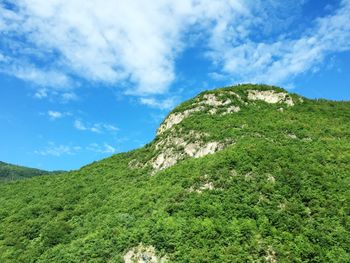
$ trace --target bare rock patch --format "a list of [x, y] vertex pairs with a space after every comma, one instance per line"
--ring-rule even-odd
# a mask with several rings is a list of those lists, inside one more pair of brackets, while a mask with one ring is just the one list
[[291, 133], [288, 133], [286, 136], [291, 139], [298, 139], [298, 138], [295, 134]]
[[152, 246], [144, 246], [143, 244], [137, 245], [139, 246], [133, 248], [126, 253], [123, 258], [125, 263], [166, 263], [167, 261], [166, 257], [160, 257], [156, 255], [156, 251], [154, 247]]
[[314, 140], [312, 138], [308, 137], [304, 138], [301, 140], [304, 142], [311, 142]]
[[128, 167], [131, 169], [140, 169], [144, 167], [144, 166], [141, 162], [136, 159], [133, 159], [128, 163]]
[[204, 191], [208, 190], [209, 191], [215, 189], [214, 184], [211, 182], [209, 181], [204, 183], [198, 187], [191, 187], [189, 190], [189, 192], [195, 192], [199, 194], [200, 194]]
[[157, 131], [157, 135], [159, 135], [173, 127], [175, 125], [180, 123], [181, 122], [192, 113], [194, 112], [198, 112], [204, 109], [204, 107], [203, 106], [199, 106], [191, 109], [186, 110], [183, 112], [178, 112], [170, 114], [164, 121], [158, 129]]
[[189, 144], [185, 146], [185, 153], [187, 153], [190, 157], [199, 158], [209, 154], [212, 154], [224, 148], [224, 145], [218, 142], [214, 141], [213, 142], [209, 142], [202, 145], [199, 143], [195, 143]]
[[266, 254], [265, 259], [267, 263], [277, 263], [277, 260], [276, 253], [272, 247], [270, 246], [269, 246], [266, 252]]
[[276, 180], [275, 177], [269, 174], [267, 178], [267, 182], [268, 181], [271, 183], [275, 183]]
[[[160, 126], [157, 131], [157, 135], [160, 135], [174, 126], [182, 122], [185, 118], [189, 117], [193, 113], [203, 111], [205, 110], [206, 106], [210, 108], [208, 112], [213, 115], [217, 113], [220, 108], [226, 107], [231, 104], [232, 104], [232, 100], [228, 98], [224, 99], [219, 96], [220, 95], [214, 94], [206, 94], [201, 98], [197, 98], [197, 101], [190, 106], [193, 107], [182, 112], [176, 112], [169, 115]], [[231, 106], [223, 113], [226, 114], [232, 113], [240, 111], [240, 106]], [[233, 92], [229, 92], [230, 95], [233, 95], [239, 99], [239, 101], [243, 102], [240, 96]]]
[[203, 100], [200, 101], [200, 104], [204, 104], [215, 107], [218, 107], [227, 105], [231, 103], [231, 101], [232, 100], [228, 99], [224, 101], [219, 98], [219, 97], [214, 94], [206, 94], [203, 96]]
[[273, 90], [268, 90], [264, 91], [258, 90], [248, 90], [248, 100], [254, 101], [259, 100], [264, 101], [271, 104], [281, 103], [285, 103], [289, 106], [294, 106], [294, 102], [292, 98], [290, 97], [288, 93], [282, 92], [277, 92]]
[[160, 151], [160, 153], [149, 161], [148, 163], [157, 171], [165, 169], [174, 165], [179, 161], [189, 157], [198, 158], [202, 157], [209, 154], [212, 154], [223, 149], [226, 144], [220, 142], [214, 141], [206, 141], [204, 140], [207, 135], [208, 134], [191, 131], [181, 137], [179, 135], [175, 136], [170, 135], [165, 138], [160, 139], [155, 145], [156, 150]]
[[238, 106], [233, 106], [235, 105], [228, 107], [226, 111], [222, 114], [226, 115], [225, 114], [235, 113], [240, 111], [240, 107]]

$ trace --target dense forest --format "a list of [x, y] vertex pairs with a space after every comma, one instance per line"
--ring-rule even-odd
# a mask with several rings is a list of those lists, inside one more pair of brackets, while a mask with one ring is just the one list
[[64, 172], [62, 171], [58, 171], [50, 172], [38, 169], [15, 165], [3, 162], [0, 161], [0, 182], [6, 181], [10, 181], [29, 178], [35, 176], [41, 175], [56, 174]]
[[204, 92], [174, 109], [168, 116], [158, 131], [156, 138], [144, 147], [130, 152], [118, 154], [83, 167], [79, 170], [55, 175], [33, 177], [29, 179], [0, 184], [0, 262], [199, 262], [350, 262], [350, 103], [308, 99], [275, 87], [260, 85], [241, 85]]

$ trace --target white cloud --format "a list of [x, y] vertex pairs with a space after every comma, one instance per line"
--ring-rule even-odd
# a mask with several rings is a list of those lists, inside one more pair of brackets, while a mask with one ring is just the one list
[[79, 120], [75, 120], [74, 125], [75, 128], [79, 130], [87, 130], [88, 128]]
[[[0, 71], [37, 84], [39, 89], [34, 96], [41, 98], [48, 97], [52, 89], [61, 94], [63, 99], [69, 100], [77, 98], [71, 87], [78, 86], [81, 79], [94, 83], [101, 83], [122, 87], [128, 94], [145, 95], [165, 93], [176, 78], [176, 60], [181, 52], [187, 48], [199, 45], [207, 51], [206, 56], [215, 66], [216, 70], [210, 69], [212, 77], [227, 77], [233, 81], [265, 82], [284, 83], [320, 64], [329, 53], [349, 50], [350, 37], [349, 0], [343, 0], [340, 8], [333, 14], [313, 21], [311, 28], [302, 32], [296, 29], [295, 23], [306, 0], [286, 1], [268, 0], [225, 0], [151, 1], [131, 0], [125, 1], [109, 0], [103, 1], [93, 0], [89, 1], [77, 0], [68, 1], [60, 0], [43, 1], [39, 0], [19, 0], [14, 3], [15, 9], [5, 8], [5, 4], [0, 3], [0, 27], [2, 48], [6, 55], [0, 54]], [[152, 107], [165, 108], [168, 102], [160, 102], [146, 96], [141, 102]]]
[[[38, 0], [23, 0], [17, 2], [18, 12], [7, 11], [3, 13], [1, 19], [4, 23], [3, 30], [8, 35], [17, 34], [25, 36], [26, 46], [37, 51], [44, 50], [52, 56], [52, 52], [57, 52], [58, 58], [56, 63], [49, 65], [54, 69], [67, 68], [71, 73], [90, 80], [114, 84], [126, 79], [137, 84], [137, 92], [144, 93], [155, 93], [164, 91], [174, 78], [174, 68], [172, 59], [180, 46], [179, 39], [180, 23], [177, 12], [167, 0], [163, 3], [157, 1], [152, 3], [132, 0], [127, 2], [115, 1], [92, 1], [87, 2], [82, 0], [65, 1], [61, 0], [43, 2]], [[55, 75], [53, 71], [49, 71], [54, 78], [44, 78], [38, 69], [30, 68], [19, 68], [11, 72], [18, 77], [44, 84], [46, 80], [54, 82], [50, 85], [63, 84], [68, 76], [64, 71], [61, 75]]]
[[47, 113], [47, 114], [51, 120], [54, 120], [62, 118], [67, 116], [71, 116], [72, 114], [69, 112], [63, 112], [59, 111], [49, 110]]
[[48, 116], [53, 120], [58, 119], [64, 116], [63, 115], [61, 112], [55, 111], [50, 110], [49, 112], [48, 110]]
[[158, 100], [154, 98], [150, 97], [148, 98], [140, 98], [140, 103], [144, 105], [151, 106], [149, 107], [156, 108], [162, 110], [167, 110], [171, 109], [175, 106], [176, 102], [177, 101], [173, 98], [169, 98], [162, 100]]
[[47, 146], [43, 149], [34, 151], [35, 154], [43, 156], [52, 156], [59, 157], [65, 155], [74, 155], [82, 152], [83, 151], [90, 151], [101, 154], [113, 154], [117, 152], [117, 149], [111, 145], [107, 143], [97, 144], [99, 143], [92, 143], [87, 146], [83, 146], [83, 147], [75, 145], [64, 145], [62, 144], [58, 145], [53, 142], [49, 142]]
[[313, 26], [297, 37], [290, 37], [283, 34], [280, 34], [272, 40], [271, 39], [258, 41], [256, 36], [250, 34], [253, 32], [250, 24], [243, 23], [243, 32], [251, 32], [247, 34], [240, 34], [231, 28], [237, 25], [242, 20], [226, 21], [222, 27], [214, 29], [211, 35], [209, 57], [216, 62], [217, 66], [223, 68], [219, 72], [231, 78], [232, 81], [241, 82], [254, 82], [284, 85], [288, 85], [294, 77], [312, 70], [316, 66], [320, 65], [328, 54], [341, 51], [350, 50], [350, 0], [343, 0], [341, 6], [336, 12], [325, 17], [316, 19], [313, 23]]
[[[16, 64], [16, 68], [7, 72], [20, 78], [40, 84], [54, 87], [61, 86], [65, 87], [71, 85], [70, 75], [77, 76], [88, 80], [113, 84], [120, 84], [128, 89], [129, 93], [138, 94], [152, 94], [165, 92], [176, 76], [174, 67], [176, 55], [185, 48], [184, 34], [190, 25], [198, 24], [206, 18], [218, 18], [221, 11], [237, 13], [246, 11], [240, 0], [211, 1], [207, 0], [174, 1], [170, 0], [160, 1], [143, 1], [135, 0], [123, 1], [111, 0], [101, 1], [93, 0], [88, 2], [81, 0], [66, 1], [60, 0], [49, 1], [31, 0], [21, 0], [16, 2], [14, 10], [7, 9], [2, 5], [0, 14], [1, 28], [10, 56], [7, 63], [3, 64], [2, 68], [8, 68], [8, 65]], [[32, 65], [23, 63], [32, 56], [46, 62], [44, 68], [40, 67], [40, 63], [36, 64], [36, 68]], [[15, 41], [13, 36], [21, 37], [23, 42]], [[11, 48], [17, 45], [16, 52]]]
[[58, 145], [54, 144], [56, 143], [50, 142], [48, 146], [45, 149], [39, 150], [34, 151], [34, 153], [39, 155], [46, 156], [50, 155], [53, 156], [59, 157], [63, 155], [73, 155], [80, 151], [82, 149], [80, 146], [60, 145]]
[[102, 144], [93, 143], [86, 147], [87, 150], [92, 151], [98, 153], [109, 154], [113, 154], [117, 152], [117, 149], [114, 147], [106, 143]]
[[[28, 61], [32, 54], [26, 54], [26, 48], [21, 44], [14, 43], [10, 40], [11, 48], [21, 49], [15, 51], [11, 50], [7, 50], [8, 53], [14, 55], [12, 56], [5, 55], [0, 54], [0, 72], [15, 76], [16, 77], [25, 81], [34, 82], [41, 89], [45, 89], [42, 87], [49, 87], [55, 90], [67, 90], [71, 89], [72, 82], [70, 78], [63, 72], [57, 69], [40, 68], [33, 64]], [[18, 59], [15, 55], [19, 54], [22, 52], [19, 50], [22, 50], [24, 57]]]
[[41, 99], [46, 98], [48, 97], [48, 93], [46, 89], [38, 89], [34, 95], [35, 98]]
[[28, 81], [34, 82], [40, 86], [51, 86], [55, 88], [60, 87], [69, 87], [70, 79], [64, 74], [58, 71], [52, 70], [43, 70], [39, 69], [34, 66], [30, 65], [19, 65], [13, 66], [7, 69], [8, 72], [18, 78]]
[[101, 124], [104, 129], [111, 132], [114, 132], [119, 130], [116, 126], [109, 124]]
[[73, 92], [63, 92], [61, 96], [62, 102], [66, 102], [73, 101], [78, 99], [78, 96]]
[[51, 89], [40, 87], [41, 88], [37, 88], [35, 92], [33, 97], [37, 99], [49, 99], [52, 101], [57, 101], [61, 103], [66, 103], [72, 101], [78, 100], [78, 96], [72, 91], [62, 91]]
[[80, 120], [75, 120], [74, 123], [74, 127], [79, 130], [86, 131], [90, 131], [96, 133], [101, 133], [108, 132], [113, 133], [119, 130], [117, 127], [111, 124], [101, 123], [95, 123], [91, 124], [89, 123], [85, 123]]

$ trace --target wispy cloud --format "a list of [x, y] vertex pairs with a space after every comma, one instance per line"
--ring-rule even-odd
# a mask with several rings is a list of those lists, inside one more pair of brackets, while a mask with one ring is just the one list
[[[224, 20], [221, 25], [217, 25], [213, 30], [210, 41], [210, 49], [208, 53], [209, 58], [219, 66], [221, 76], [226, 76], [234, 82], [254, 82], [287, 85], [292, 81], [294, 77], [307, 72], [322, 64], [326, 56], [332, 53], [350, 50], [350, 0], [343, 0], [339, 9], [332, 14], [319, 18], [312, 22], [312, 26], [296, 36], [292, 37], [287, 35], [283, 32], [272, 38], [264, 38], [263, 40], [252, 33], [254, 28], [250, 23], [245, 23], [246, 20], [253, 21], [256, 14], [254, 12], [244, 17], [231, 22], [229, 17]], [[241, 28], [242, 34], [231, 28]], [[213, 79], [217, 76], [213, 74]]]
[[[56, 1], [44, 2], [36, 0], [17, 1], [16, 8], [11, 10], [1, 6], [0, 17], [2, 24], [2, 30], [10, 45], [19, 45], [18, 50], [25, 48], [26, 52], [20, 53], [22, 57], [28, 58], [27, 52], [45, 61], [53, 78], [46, 78], [38, 63], [35, 68], [23, 65], [14, 67], [10, 72], [20, 78], [34, 81], [40, 84], [54, 85], [66, 86], [71, 74], [93, 81], [99, 81], [112, 84], [127, 80], [136, 85], [136, 89], [131, 92], [144, 93], [157, 93], [165, 91], [174, 78], [174, 71], [173, 58], [180, 48], [180, 42], [181, 15], [178, 7], [169, 1], [161, 2], [157, 1], [153, 2], [128, 1], [124, 2], [110, 0], [102, 2], [94, 1], [87, 4], [84, 0], [68, 1]], [[14, 42], [14, 35], [23, 37], [24, 43]], [[13, 64], [15, 58], [11, 55], [7, 61], [6, 66]], [[9, 46], [7, 51], [14, 55]], [[48, 62], [54, 56], [54, 62]]]
[[70, 116], [73, 115], [69, 112], [63, 112], [59, 111], [49, 110], [47, 113], [48, 117], [52, 120], [54, 120], [62, 118], [66, 116]]
[[[37, 84], [39, 89], [35, 96], [39, 98], [46, 98], [53, 89], [68, 100], [76, 96], [72, 89], [81, 80], [120, 86], [129, 94], [148, 95], [165, 93], [176, 79], [176, 61], [180, 53], [193, 45], [201, 46], [205, 56], [213, 65], [211, 76], [215, 78], [227, 78], [234, 82], [251, 82], [288, 83], [295, 76], [309, 71], [323, 62], [325, 57], [331, 53], [349, 50], [350, 36], [350, 0], [342, 0], [339, 8], [326, 16], [318, 18], [308, 23], [309, 28], [302, 31], [296, 29], [295, 22], [301, 12], [305, 0], [288, 1], [238, 0], [141, 1], [134, 0], [124, 1], [111, 0], [86, 2], [82, 0], [68, 1], [59, 0], [53, 1], [24, 0], [15, 2], [10, 9], [4, 2], [0, 2], [0, 26], [1, 38], [0, 71]], [[140, 102], [152, 107], [165, 108], [170, 102], [162, 102], [146, 97]]]
[[81, 121], [77, 120], [74, 122], [74, 127], [79, 130], [86, 130], [88, 129]]
[[[1, 66], [2, 70], [10, 68], [7, 72], [23, 79], [35, 82], [40, 85], [67, 87], [73, 84], [72, 76], [95, 82], [102, 82], [108, 84], [122, 84], [129, 93], [138, 95], [164, 93], [175, 79], [175, 61], [177, 56], [187, 45], [183, 39], [190, 26], [208, 23], [205, 19], [219, 19], [218, 14], [225, 10], [234, 14], [246, 12], [241, 0], [231, 1], [210, 1], [206, 0], [174, 1], [170, 0], [162, 1], [149, 1], [145, 2], [136, 0], [126, 1], [108, 0], [103, 2], [91, 1], [87, 4], [84, 0], [66, 1], [60, 0], [54, 1], [26, 0], [16, 2], [13, 8], [7, 8], [4, 4], [0, 4], [0, 16], [3, 44], [6, 48], [7, 60]], [[40, 61], [33, 64], [25, 61]]]
[[75, 120], [74, 123], [74, 127], [78, 130], [84, 131], [88, 131], [96, 133], [110, 132], [113, 133], [118, 131], [119, 129], [115, 126], [111, 124], [101, 123], [92, 123], [94, 124], [86, 123], [82, 122], [84, 121], [79, 120]]
[[61, 112], [57, 111], [50, 111], [52, 110], [48, 111], [48, 116], [51, 117], [49, 118], [53, 120], [58, 119], [63, 117], [63, 114]]
[[59, 157], [63, 155], [73, 155], [80, 151], [82, 149], [80, 146], [62, 145], [56, 145], [55, 143], [51, 142], [50, 142], [47, 147], [41, 150], [38, 150], [34, 151], [34, 153], [39, 155], [46, 156], [54, 156]]
[[63, 103], [68, 102], [78, 100], [78, 96], [73, 92], [71, 91], [67, 91], [69, 92], [63, 92], [60, 97], [62, 102], [65, 102]]
[[92, 143], [90, 145], [86, 147], [86, 149], [97, 153], [109, 154], [113, 154], [117, 152], [117, 149], [109, 144], [105, 143], [102, 144]]
[[48, 93], [46, 89], [39, 89], [35, 92], [34, 96], [35, 98], [40, 99], [46, 98], [48, 97]]
[[113, 154], [117, 152], [117, 149], [113, 146], [107, 143], [101, 143], [103, 144], [96, 143], [92, 143], [87, 146], [84, 147], [75, 145], [66, 145], [60, 144], [58, 145], [53, 142], [49, 142], [47, 146], [43, 149], [34, 151], [35, 154], [43, 156], [51, 156], [60, 157], [66, 155], [75, 155], [84, 151], [88, 151], [100, 154]]
[[174, 98], [169, 98], [162, 100], [158, 100], [152, 97], [147, 97], [149, 98], [140, 98], [140, 103], [144, 105], [146, 105], [150, 107], [155, 108], [162, 110], [167, 110], [171, 109], [175, 106], [176, 102], [176, 99]]
[[60, 102], [61, 103], [65, 103], [73, 101], [78, 100], [78, 97], [74, 91], [70, 90], [58, 90], [41, 87], [39, 88], [37, 88], [34, 94], [34, 98], [39, 99], [48, 99]]

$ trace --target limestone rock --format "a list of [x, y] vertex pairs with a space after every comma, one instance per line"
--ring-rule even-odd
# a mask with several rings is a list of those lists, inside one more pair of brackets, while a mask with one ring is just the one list
[[177, 136], [171, 136], [171, 134], [165, 138], [161, 138], [155, 145], [155, 149], [160, 151], [160, 153], [152, 159], [150, 160], [149, 164], [157, 171], [165, 169], [174, 165], [179, 161], [189, 157], [198, 158], [202, 157], [209, 154], [212, 154], [225, 148], [225, 144], [218, 142], [214, 141], [206, 142], [203, 141], [207, 134], [196, 132], [192, 130], [182, 137], [177, 134]]
[[235, 113], [240, 111], [240, 107], [238, 106], [233, 106], [235, 105], [228, 107], [226, 111], [222, 114], [226, 115], [225, 114]]
[[157, 132], [157, 135], [159, 135], [173, 127], [175, 125], [180, 123], [181, 122], [192, 113], [194, 112], [198, 112], [204, 109], [204, 107], [203, 106], [199, 106], [191, 109], [186, 110], [183, 112], [179, 112], [173, 113], [168, 116], [163, 123], [159, 128]]
[[171, 149], [166, 149], [166, 150], [158, 155], [155, 159], [151, 161], [152, 167], [156, 170], [161, 170], [165, 169], [174, 165], [181, 159], [182, 155], [180, 154], [178, 154]]
[[151, 246], [144, 246], [142, 243], [138, 246], [133, 248], [126, 253], [123, 258], [125, 263], [166, 263], [167, 261], [166, 257], [160, 257], [156, 255], [155, 247]]
[[215, 189], [214, 184], [211, 182], [209, 181], [202, 184], [202, 185], [196, 188], [195, 187], [191, 187], [189, 190], [189, 192], [195, 192], [199, 194], [200, 194], [204, 191], [209, 190], [209, 191]]
[[264, 101], [271, 104], [281, 103], [285, 103], [289, 106], [294, 106], [294, 104], [293, 99], [287, 94], [289, 93], [281, 92], [277, 92], [273, 90], [268, 90], [264, 91], [258, 90], [248, 90], [248, 100], [250, 100], [254, 101], [259, 100]]
[[223, 106], [227, 105], [231, 103], [231, 100], [229, 99], [222, 101], [217, 95], [213, 94], [206, 94], [203, 96], [203, 100], [199, 103], [202, 104], [204, 104], [215, 107]]

